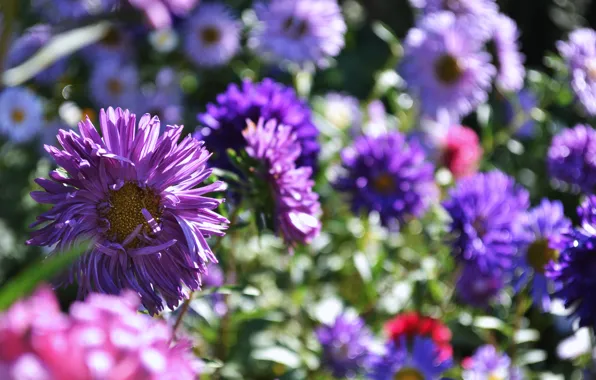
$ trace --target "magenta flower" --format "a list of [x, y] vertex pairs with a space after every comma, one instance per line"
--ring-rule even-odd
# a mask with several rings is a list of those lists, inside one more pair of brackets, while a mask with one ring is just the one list
[[183, 16], [189, 13], [199, 2], [199, 0], [128, 0], [129, 3], [143, 12], [152, 26], [157, 29], [165, 28], [171, 26], [172, 22], [172, 15]]

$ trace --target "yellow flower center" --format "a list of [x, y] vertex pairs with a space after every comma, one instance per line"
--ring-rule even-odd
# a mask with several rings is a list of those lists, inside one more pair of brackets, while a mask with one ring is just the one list
[[395, 191], [396, 186], [394, 178], [388, 173], [382, 173], [374, 179], [373, 184], [373, 188], [378, 192], [385, 195], [390, 194]]
[[218, 29], [214, 26], [209, 26], [204, 28], [198, 33], [200, 34], [199, 38], [203, 41], [205, 45], [211, 45], [215, 44], [221, 40], [221, 34], [219, 29]]
[[448, 54], [445, 54], [438, 59], [435, 63], [435, 73], [438, 79], [442, 82], [446, 84], [452, 84], [459, 80], [463, 73], [462, 68], [456, 57]]
[[559, 256], [559, 252], [556, 250], [549, 247], [548, 240], [544, 239], [536, 241], [529, 246], [526, 257], [528, 263], [536, 272], [541, 273], [545, 273], [545, 267], [551, 260], [556, 261]]
[[505, 380], [502, 376], [495, 374], [490, 374], [487, 380]]
[[424, 376], [417, 370], [413, 368], [403, 368], [394, 375], [394, 380], [424, 380]]
[[12, 119], [14, 123], [21, 123], [24, 121], [25, 117], [25, 111], [21, 108], [14, 108], [12, 111], [11, 115], [11, 119]]
[[283, 30], [291, 37], [297, 39], [301, 38], [307, 33], [308, 27], [307, 23], [303, 20], [296, 19], [293, 17], [289, 17], [283, 22], [282, 26]]
[[[133, 183], [127, 182], [120, 189], [110, 192], [109, 199], [110, 207], [105, 216], [111, 224], [107, 234], [121, 244], [139, 225], [143, 226], [140, 232], [150, 233], [151, 229], [142, 211], [145, 208], [158, 223], [161, 213], [159, 207], [160, 198], [151, 189], [143, 189]], [[138, 239], [134, 238], [132, 246], [136, 245]]]
[[123, 89], [122, 83], [117, 79], [116, 78], [112, 78], [107, 81], [107, 86], [109, 91], [113, 94], [118, 95], [122, 93]]

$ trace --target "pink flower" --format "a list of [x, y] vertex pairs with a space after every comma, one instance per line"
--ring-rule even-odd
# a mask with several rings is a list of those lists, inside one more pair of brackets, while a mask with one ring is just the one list
[[454, 177], [459, 178], [476, 173], [483, 153], [477, 134], [471, 129], [464, 126], [455, 125], [450, 127], [443, 143], [442, 150], [441, 160], [444, 166], [450, 170]]
[[172, 20], [171, 15], [183, 16], [189, 12], [198, 4], [199, 0], [129, 0], [130, 4], [144, 12], [151, 25], [157, 29], [165, 28], [171, 26]]

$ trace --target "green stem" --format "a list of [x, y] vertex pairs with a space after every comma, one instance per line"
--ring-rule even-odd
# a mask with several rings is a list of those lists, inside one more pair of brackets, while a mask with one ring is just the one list
[[17, 6], [18, 0], [4, 0], [2, 11], [2, 25], [3, 23], [2, 31], [0, 37], [0, 73], [4, 73], [4, 64], [5, 58], [10, 47], [12, 37], [12, 33], [13, 25], [17, 15]]

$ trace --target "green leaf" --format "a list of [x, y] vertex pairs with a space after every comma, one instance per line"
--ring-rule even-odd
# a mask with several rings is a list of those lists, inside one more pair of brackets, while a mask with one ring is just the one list
[[88, 249], [88, 243], [79, 243], [67, 252], [56, 254], [31, 266], [30, 266], [0, 289], [0, 310], [4, 310], [11, 306], [17, 300], [31, 293], [40, 283], [51, 280], [54, 277], [59, 274], [69, 266]]

